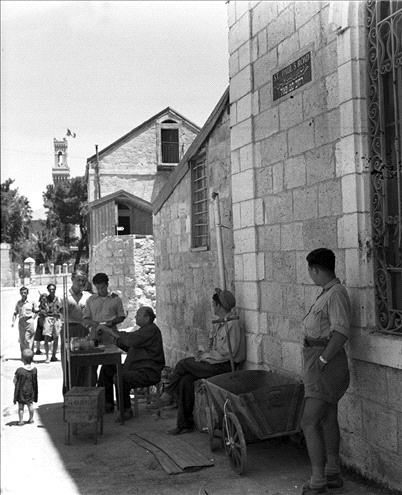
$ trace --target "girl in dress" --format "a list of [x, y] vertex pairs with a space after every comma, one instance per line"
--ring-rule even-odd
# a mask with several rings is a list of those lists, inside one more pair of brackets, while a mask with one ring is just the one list
[[38, 394], [37, 371], [36, 367], [32, 363], [34, 354], [32, 350], [29, 349], [25, 349], [22, 354], [22, 358], [24, 366], [17, 369], [13, 381], [15, 385], [14, 398], [14, 404], [18, 403], [19, 427], [24, 425], [23, 417], [25, 404], [27, 405], [29, 413], [29, 418], [28, 422], [29, 424], [33, 423], [34, 410], [33, 403], [38, 401]]

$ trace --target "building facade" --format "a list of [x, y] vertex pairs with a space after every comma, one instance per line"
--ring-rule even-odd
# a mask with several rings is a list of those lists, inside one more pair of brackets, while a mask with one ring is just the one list
[[86, 174], [89, 204], [93, 201], [120, 190], [124, 190], [146, 201], [151, 202], [179, 162], [199, 131], [199, 127], [194, 124], [174, 110], [168, 107], [134, 129], [87, 160]]
[[[209, 184], [221, 169], [219, 187], [230, 192], [227, 214], [232, 220], [233, 243], [224, 245], [225, 258], [234, 260], [234, 285], [237, 302], [247, 333], [247, 368], [276, 370], [296, 377], [302, 377], [302, 320], [320, 291], [308, 277], [306, 255], [319, 246], [333, 249], [337, 258], [336, 273], [348, 290], [352, 305], [352, 337], [347, 345], [351, 371], [351, 385], [339, 405], [342, 436], [341, 454], [343, 462], [365, 475], [393, 488], [402, 489], [402, 243], [401, 96], [402, 78], [401, 55], [402, 11], [400, 2], [298, 2], [230, 2], [228, 6], [230, 93], [230, 161], [205, 170]], [[195, 226], [190, 203], [180, 198], [191, 197], [191, 176], [187, 172], [158, 210], [154, 210], [154, 231], [157, 253], [156, 276], [159, 308], [158, 319], [174, 358], [191, 352], [203, 321], [192, 314], [209, 308], [206, 287], [218, 280], [217, 252], [213, 242], [202, 254], [192, 249], [190, 234]], [[195, 269], [197, 274], [187, 292], [184, 288]], [[208, 198], [209, 219], [213, 217], [213, 202]], [[182, 284], [183, 291], [168, 290]]]
[[[207, 347], [208, 335], [213, 317], [212, 306], [212, 297], [215, 287], [222, 287], [217, 250], [218, 235], [216, 229], [216, 219], [213, 205], [219, 206], [223, 250], [225, 254], [223, 262], [224, 279], [227, 289], [234, 291], [234, 279], [232, 218], [230, 172], [230, 138], [229, 93], [225, 92], [181, 162], [153, 203], [155, 251], [155, 271], [157, 292], [156, 311], [159, 325], [163, 333], [165, 352], [169, 364], [173, 365], [179, 359], [193, 354], [200, 344]], [[211, 200], [214, 193], [215, 200]]]

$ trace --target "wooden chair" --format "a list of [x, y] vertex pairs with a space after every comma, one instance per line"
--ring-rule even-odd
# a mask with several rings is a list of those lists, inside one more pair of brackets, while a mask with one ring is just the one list
[[[151, 386], [145, 387], [135, 387], [131, 389], [130, 393], [133, 397], [132, 401], [134, 405], [134, 417], [139, 417], [139, 402], [141, 399], [145, 400], [147, 404], [151, 403], [153, 398], [159, 399], [161, 392], [161, 382], [157, 382], [157, 383]], [[145, 392], [143, 393], [139, 393], [139, 389]], [[155, 389], [154, 391], [151, 389]]]

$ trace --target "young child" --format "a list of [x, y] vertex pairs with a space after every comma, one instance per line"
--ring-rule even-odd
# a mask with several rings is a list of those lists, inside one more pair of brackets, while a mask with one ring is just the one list
[[37, 371], [36, 367], [32, 363], [34, 355], [33, 351], [30, 349], [25, 349], [22, 353], [22, 358], [24, 366], [17, 369], [13, 381], [15, 385], [14, 398], [14, 404], [18, 402], [18, 410], [19, 420], [18, 425], [23, 427], [24, 423], [23, 418], [25, 404], [27, 404], [29, 412], [29, 418], [28, 423], [32, 425], [33, 421], [34, 411], [33, 402], [38, 402], [38, 394]]

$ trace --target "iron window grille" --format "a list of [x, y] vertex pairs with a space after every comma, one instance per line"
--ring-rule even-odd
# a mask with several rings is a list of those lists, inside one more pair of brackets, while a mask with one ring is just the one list
[[369, 168], [371, 181], [371, 208], [375, 290], [375, 300], [377, 316], [377, 324], [380, 331], [387, 333], [402, 335], [402, 176], [401, 153], [402, 133], [401, 126], [402, 104], [402, 1], [367, 1], [366, 6], [368, 89], [368, 98]]

